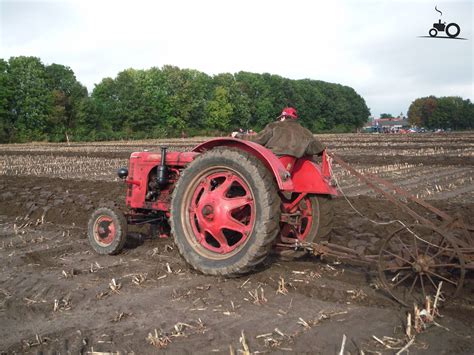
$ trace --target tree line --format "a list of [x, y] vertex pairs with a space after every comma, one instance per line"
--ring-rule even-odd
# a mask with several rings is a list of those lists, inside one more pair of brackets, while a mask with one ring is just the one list
[[8, 60], [0, 59], [0, 142], [136, 139], [181, 136], [225, 134], [237, 128], [258, 130], [277, 117], [283, 107], [290, 105], [297, 107], [302, 124], [314, 132], [331, 131], [352, 131], [364, 125], [370, 113], [363, 98], [351, 87], [314, 80], [293, 80], [266, 73], [262, 74], [239, 72], [235, 74], [225, 73], [211, 76], [197, 70], [185, 69], [167, 65], [162, 67], [143, 70], [128, 69], [121, 72], [114, 78], [104, 78], [89, 95], [86, 87], [77, 80], [73, 71], [67, 66], [56, 64], [45, 65], [39, 58], [20, 56]]
[[452, 129], [456, 130], [474, 129], [474, 104], [468, 99], [463, 99], [457, 96], [441, 97], [429, 96], [414, 100], [411, 104], [408, 111], [408, 120], [410, 124], [418, 127]]

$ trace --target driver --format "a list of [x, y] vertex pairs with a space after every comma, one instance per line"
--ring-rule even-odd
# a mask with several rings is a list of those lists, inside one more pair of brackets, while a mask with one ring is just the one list
[[292, 107], [286, 107], [277, 118], [277, 121], [269, 123], [260, 133], [252, 135], [235, 132], [232, 133], [232, 137], [250, 141], [257, 143], [271, 150], [277, 155], [288, 155], [300, 158], [305, 155], [321, 155], [325, 148], [321, 142], [313, 136], [309, 130], [301, 126], [297, 121], [298, 118], [296, 109]]

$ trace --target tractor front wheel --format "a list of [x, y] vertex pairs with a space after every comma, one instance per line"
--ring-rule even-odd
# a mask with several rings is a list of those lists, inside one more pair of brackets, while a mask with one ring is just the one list
[[231, 276], [235, 276], [249, 272], [266, 258], [279, 231], [280, 203], [273, 176], [257, 158], [241, 150], [229, 148], [216, 148], [201, 155], [185, 169], [174, 190], [171, 209], [171, 227], [179, 252], [192, 267], [205, 274]]
[[94, 211], [88, 223], [88, 239], [93, 249], [98, 253], [104, 255], [109, 255], [118, 254], [123, 248], [126, 240], [127, 230], [127, 223], [125, 217], [118, 209], [102, 207]]

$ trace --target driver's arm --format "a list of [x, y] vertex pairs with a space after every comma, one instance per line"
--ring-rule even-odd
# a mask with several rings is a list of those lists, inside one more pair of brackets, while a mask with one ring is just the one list
[[255, 135], [241, 134], [240, 133], [235, 136], [237, 138], [254, 142], [264, 146], [270, 139], [273, 135], [273, 129], [267, 125], [262, 131]]
[[323, 152], [326, 147], [318, 140], [317, 139], [313, 139], [309, 144], [307, 148], [305, 153], [308, 155], [314, 155], [321, 156]]

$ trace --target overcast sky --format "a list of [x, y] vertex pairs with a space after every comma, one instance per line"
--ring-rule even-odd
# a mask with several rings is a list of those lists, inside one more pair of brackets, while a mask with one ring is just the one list
[[[310, 78], [351, 86], [365, 99], [374, 116], [386, 111], [393, 114], [404, 113], [415, 98], [430, 95], [442, 96], [455, 95], [474, 100], [473, 87], [474, 55], [473, 21], [474, 1], [384, 1], [240, 0], [95, 1], [82, 0], [30, 1], [0, 0], [0, 57], [5, 59], [19, 55], [37, 56], [46, 64], [57, 63], [71, 67], [78, 79], [91, 91], [104, 77], [115, 77], [119, 71], [129, 68], [142, 69], [169, 64], [184, 68], [196, 69], [209, 74], [244, 71], [260, 73], [266, 72], [294, 79]], [[460, 26], [463, 40], [423, 38], [439, 18], [448, 23], [455, 22]], [[442, 15], [434, 10], [436, 4]]]

